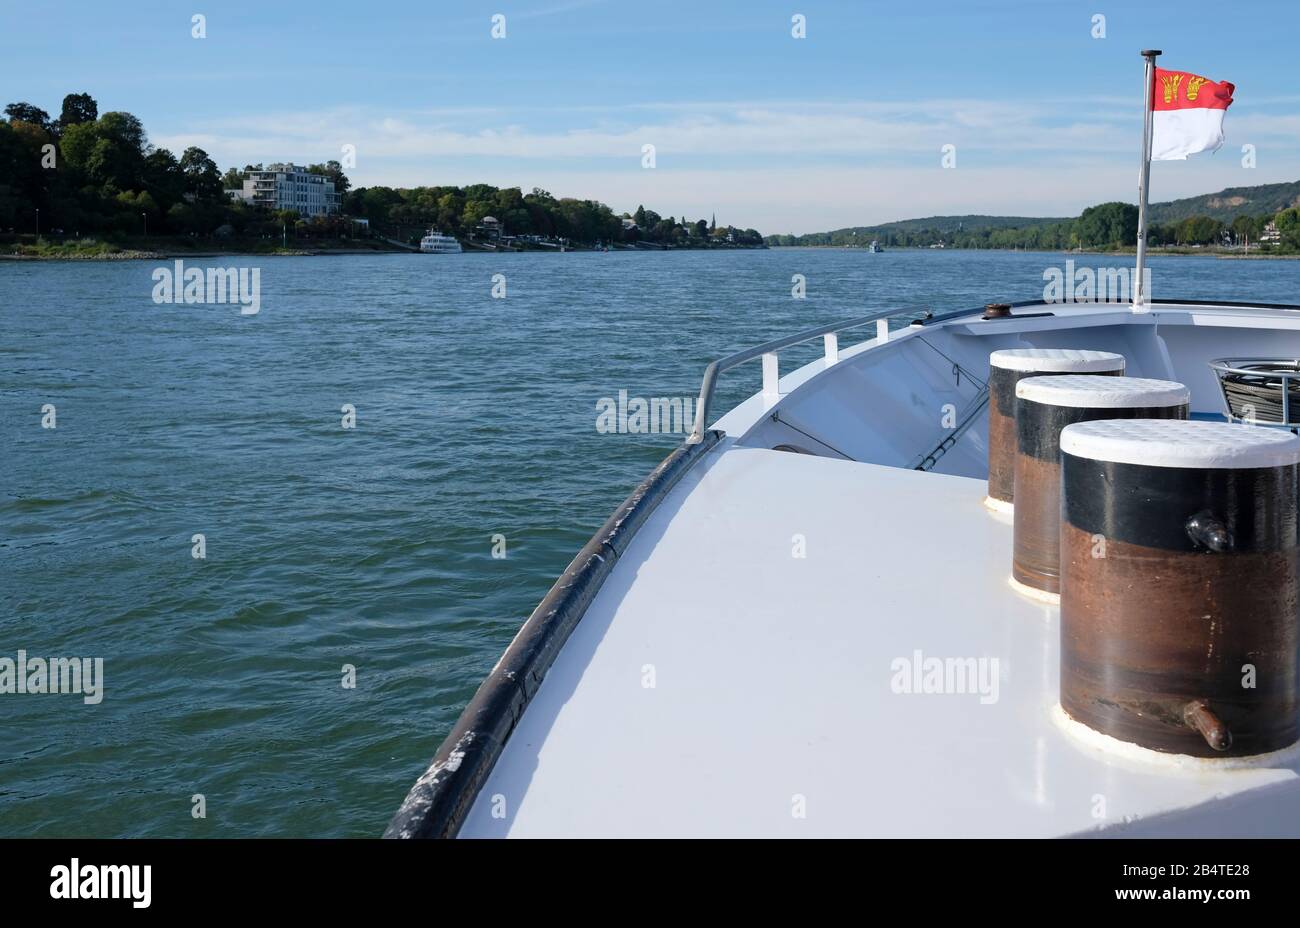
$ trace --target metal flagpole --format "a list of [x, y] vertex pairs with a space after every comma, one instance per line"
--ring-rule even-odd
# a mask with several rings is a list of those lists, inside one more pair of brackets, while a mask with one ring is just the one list
[[1139, 183], [1139, 209], [1136, 254], [1136, 274], [1132, 289], [1134, 309], [1145, 304], [1150, 297], [1143, 287], [1146, 251], [1147, 217], [1153, 118], [1153, 102], [1155, 74], [1155, 59], [1162, 54], [1162, 50], [1143, 50], [1141, 54], [1145, 60], [1144, 122], [1141, 151], [1141, 167]]

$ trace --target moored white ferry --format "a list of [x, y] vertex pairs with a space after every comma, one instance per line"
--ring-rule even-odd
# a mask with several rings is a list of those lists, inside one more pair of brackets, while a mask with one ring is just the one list
[[[1030, 302], [942, 313], [884, 312], [785, 337], [712, 363], [704, 373], [695, 432], [648, 476], [570, 564], [494, 667], [389, 825], [391, 837], [618, 836], [1300, 836], [1300, 757], [1296, 745], [1296, 478], [1300, 441], [1292, 435], [1300, 353], [1300, 306], [1158, 299], [1139, 304]], [[1033, 537], [1019, 519], [1029, 510], [1024, 417], [990, 441], [990, 406], [1000, 403], [991, 355], [1008, 351], [1046, 363], [1014, 388], [1017, 411], [1067, 364], [1086, 365], [1044, 415], [1074, 415], [1035, 474], [1064, 475], [1044, 491], [1059, 492], [1060, 535]], [[1058, 543], [1059, 593], [1025, 588], [1010, 576], [1022, 547]], [[711, 404], [717, 379], [743, 363], [761, 370], [761, 389], [720, 416]], [[990, 465], [1010, 440], [1017, 470], [1011, 514], [989, 505]], [[823, 343], [822, 358], [783, 373], [780, 353], [809, 340]], [[1073, 403], [1106, 408], [1080, 417]]]
[[430, 230], [422, 238], [420, 244], [420, 251], [426, 253], [461, 253], [463, 249], [459, 241], [453, 236], [443, 234], [435, 230]]

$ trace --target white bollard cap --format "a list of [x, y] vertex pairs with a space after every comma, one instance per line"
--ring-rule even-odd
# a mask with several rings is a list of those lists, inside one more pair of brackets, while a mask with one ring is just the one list
[[1158, 467], [1212, 469], [1274, 468], [1300, 463], [1300, 438], [1286, 430], [1222, 422], [1157, 419], [1096, 420], [1072, 424], [1061, 430], [1060, 441], [1061, 452], [1092, 460]]
[[1033, 348], [1029, 349], [1004, 349], [990, 353], [990, 367], [1020, 372], [1055, 373], [1085, 373], [1110, 372], [1126, 369], [1123, 355], [1111, 352], [1092, 350], [1049, 348]]
[[1047, 405], [1075, 408], [1104, 408], [1111, 409], [1160, 408], [1190, 404], [1190, 390], [1183, 384], [1171, 381], [1140, 378], [1090, 375], [1066, 375], [1062, 376], [1025, 378], [1017, 384], [1016, 397]]

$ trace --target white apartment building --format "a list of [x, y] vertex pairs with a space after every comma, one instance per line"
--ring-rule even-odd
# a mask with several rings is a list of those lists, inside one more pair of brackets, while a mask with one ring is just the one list
[[296, 210], [303, 218], [338, 213], [341, 196], [335, 192], [334, 183], [324, 176], [310, 173], [305, 168], [290, 163], [268, 165], [264, 170], [250, 172], [243, 184], [243, 189], [227, 191], [231, 197], [256, 205], [278, 210]]

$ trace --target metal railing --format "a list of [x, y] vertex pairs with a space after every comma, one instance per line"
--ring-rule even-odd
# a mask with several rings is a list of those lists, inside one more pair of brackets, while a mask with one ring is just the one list
[[882, 311], [783, 337], [712, 362], [706, 367], [696, 405], [696, 415], [693, 429], [685, 444], [697, 444], [702, 440], [707, 427], [710, 408], [719, 375], [740, 364], [758, 357], [763, 357], [763, 394], [774, 397], [778, 395], [779, 373], [779, 350], [820, 338], [824, 339], [826, 367], [839, 361], [838, 333], [877, 322], [877, 337], [883, 342], [888, 340], [888, 320], [904, 314], [926, 314], [929, 310], [923, 306], [910, 306], [902, 308]]

